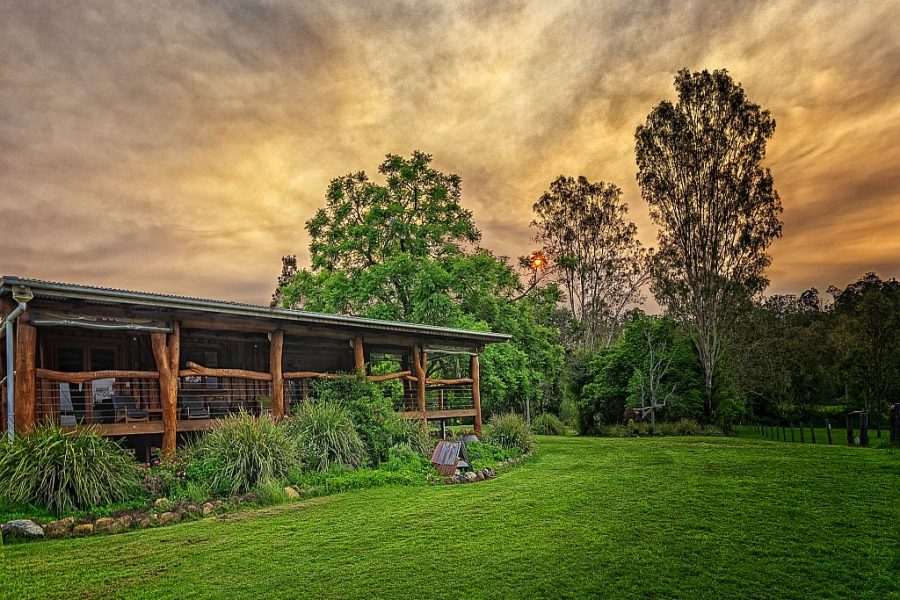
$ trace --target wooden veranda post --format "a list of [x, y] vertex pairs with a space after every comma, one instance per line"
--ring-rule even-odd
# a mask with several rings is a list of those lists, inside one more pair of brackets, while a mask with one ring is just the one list
[[354, 357], [356, 373], [364, 375], [366, 371], [364, 349], [362, 336], [357, 336], [353, 338]]
[[162, 333], [151, 333], [151, 345], [159, 376], [163, 426], [162, 455], [168, 457], [175, 453], [177, 438], [177, 403], [180, 350], [180, 326], [176, 321], [173, 325], [173, 331], [168, 337]]
[[482, 434], [482, 417], [480, 391], [480, 373], [479, 358], [477, 354], [473, 354], [470, 359], [470, 367], [472, 383], [472, 391], [473, 407], [475, 411], [474, 422], [474, 427], [475, 435], [480, 437]]
[[272, 333], [272, 337], [270, 347], [270, 370], [272, 377], [271, 383], [273, 404], [272, 403], [273, 416], [277, 419], [283, 418], [285, 413], [284, 396], [283, 361], [282, 363], [284, 340], [284, 330], [278, 329]]
[[14, 412], [14, 427], [17, 432], [28, 433], [34, 428], [36, 409], [36, 379], [35, 375], [36, 361], [36, 328], [25, 322], [21, 316], [16, 325], [16, 347], [14, 357], [15, 380], [14, 399], [15, 403]]
[[428, 424], [426, 414], [426, 371], [425, 366], [427, 359], [425, 354], [417, 343], [413, 349], [413, 362], [416, 373], [417, 389], [417, 407], [422, 416], [422, 427], [427, 435], [428, 430]]

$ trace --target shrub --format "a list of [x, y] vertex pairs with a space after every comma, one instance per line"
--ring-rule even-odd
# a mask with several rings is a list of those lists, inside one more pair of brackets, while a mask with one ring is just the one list
[[[231, 494], [239, 494], [249, 492], [259, 485], [282, 479], [298, 460], [295, 447], [283, 428], [269, 417], [257, 417], [244, 413], [223, 419], [214, 428], [198, 439], [191, 451], [190, 462], [219, 460], [221, 468], [211, 473], [207, 482], [210, 489], [226, 491]], [[193, 468], [203, 469], [198, 463]], [[207, 465], [216, 464], [208, 461]]]
[[411, 470], [415, 471], [428, 470], [432, 464], [429, 461], [407, 444], [399, 444], [389, 448], [387, 460], [381, 464], [379, 468], [386, 471], [398, 471]]
[[290, 420], [286, 423], [288, 432], [293, 439], [300, 453], [300, 457], [311, 470], [323, 471], [338, 467], [356, 469], [367, 461], [366, 447], [355, 428], [349, 412], [340, 403], [327, 403], [320, 401], [310, 401], [301, 405]]
[[470, 442], [466, 444], [466, 450], [470, 465], [473, 469], [478, 470], [488, 466], [494, 466], [504, 460], [521, 456], [522, 451], [516, 448], [505, 449], [497, 445], [482, 441]]
[[254, 491], [258, 502], [262, 505], [275, 505], [285, 503], [289, 498], [287, 494], [284, 490], [284, 486], [280, 482], [274, 481], [270, 481], [259, 484]]
[[699, 435], [703, 433], [701, 425], [694, 420], [685, 418], [686, 419], [679, 419], [674, 425], [676, 435]]
[[566, 435], [566, 429], [561, 419], [553, 413], [544, 413], [539, 415], [532, 421], [531, 428], [534, 433], [540, 435]]
[[339, 404], [345, 407], [359, 436], [365, 447], [365, 451], [371, 465], [376, 466], [387, 459], [388, 449], [399, 443], [410, 443], [413, 447], [421, 446], [421, 440], [415, 439], [415, 432], [394, 411], [391, 400], [385, 397], [379, 385], [367, 381], [365, 377], [353, 375], [318, 381], [313, 385], [313, 396], [318, 401], [330, 405]]
[[524, 453], [532, 451], [536, 445], [531, 431], [521, 416], [513, 412], [501, 415], [493, 416], [485, 436], [485, 441], [499, 446], [506, 449], [517, 448]]
[[66, 432], [54, 426], [40, 426], [29, 435], [17, 437], [11, 445], [2, 444], [0, 451], [0, 495], [13, 503], [27, 503], [43, 506], [59, 515], [67, 511], [90, 509], [106, 504], [124, 501], [140, 491], [139, 466], [131, 454], [112, 440], [102, 437], [94, 429], [82, 429]]

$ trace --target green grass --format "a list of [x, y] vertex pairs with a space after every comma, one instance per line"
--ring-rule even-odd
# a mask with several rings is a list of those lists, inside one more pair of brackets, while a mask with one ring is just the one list
[[168, 527], [111, 536], [7, 546], [0, 574], [0, 595], [11, 598], [124, 598], [468, 597], [798, 598], [887, 598], [900, 593], [900, 454], [895, 451], [789, 444], [730, 438], [661, 438], [627, 439], [541, 438], [538, 456], [493, 480], [472, 485], [373, 488]]

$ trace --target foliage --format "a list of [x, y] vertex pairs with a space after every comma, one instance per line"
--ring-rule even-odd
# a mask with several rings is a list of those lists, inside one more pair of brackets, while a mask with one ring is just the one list
[[282, 479], [298, 461], [296, 448], [283, 427], [268, 417], [256, 417], [244, 412], [237, 415], [219, 420], [213, 429], [201, 436], [190, 451], [192, 460], [199, 461], [194, 467], [198, 473], [206, 473], [203, 479], [211, 490], [228, 490], [232, 495], [250, 492], [259, 485]]
[[494, 467], [501, 462], [505, 460], [518, 457], [522, 455], [522, 450], [517, 447], [506, 448], [484, 441], [474, 441], [466, 443], [466, 450], [470, 465], [473, 469], [478, 470], [489, 466]]
[[621, 190], [615, 185], [601, 181], [593, 183], [583, 176], [576, 178], [561, 176], [551, 183], [550, 188], [534, 206], [536, 217], [532, 224], [538, 231], [536, 239], [543, 244], [553, 269], [565, 291], [570, 311], [582, 324], [580, 346], [592, 350], [611, 343], [622, 315], [628, 306], [641, 301], [641, 288], [646, 281], [646, 253], [637, 237], [637, 229], [633, 222], [626, 221], [628, 207], [621, 199]]
[[267, 481], [257, 485], [254, 491], [257, 501], [261, 505], [276, 505], [286, 502], [289, 498], [282, 483], [278, 481]]
[[591, 357], [577, 375], [574, 384], [579, 411], [579, 429], [582, 434], [597, 433], [602, 425], [622, 421], [626, 407], [642, 405], [637, 381], [646, 364], [648, 355], [648, 336], [660, 351], [659, 355], [669, 364], [661, 383], [671, 392], [661, 415], [666, 419], [674, 420], [683, 417], [699, 419], [702, 415], [703, 372], [691, 340], [673, 319], [666, 317], [653, 317], [634, 312], [625, 327], [621, 338], [612, 346], [602, 349]]
[[0, 443], [0, 498], [15, 504], [34, 504], [60, 514], [70, 511], [97, 507], [104, 504], [124, 501], [139, 493], [140, 485], [138, 465], [131, 453], [125, 450], [114, 441], [103, 437], [93, 429], [80, 429], [73, 431], [63, 431], [57, 427], [42, 424], [28, 435], [16, 437], [12, 444]]
[[339, 404], [345, 408], [357, 433], [364, 445], [369, 464], [374, 467], [386, 460], [388, 449], [397, 444], [407, 444], [424, 454], [428, 453], [430, 445], [418, 424], [402, 420], [393, 409], [391, 401], [385, 397], [379, 385], [368, 381], [365, 377], [354, 375], [317, 381], [312, 385], [312, 396], [323, 404]]
[[561, 419], [556, 415], [552, 413], [543, 413], [532, 419], [531, 428], [534, 433], [540, 435], [566, 435], [566, 429]]
[[355, 427], [350, 412], [342, 403], [311, 400], [299, 405], [290, 419], [286, 421], [286, 429], [299, 450], [304, 465], [311, 470], [323, 471], [337, 467], [355, 469], [366, 463], [368, 459], [366, 448]]
[[505, 449], [515, 448], [524, 453], [532, 452], [536, 446], [533, 435], [525, 421], [520, 415], [513, 413], [508, 413], [494, 416], [490, 419], [489, 425], [484, 436], [485, 441]]
[[[363, 172], [336, 178], [329, 187], [325, 206], [306, 224], [310, 237], [311, 269], [297, 269], [296, 257], [286, 256], [275, 299], [285, 307], [478, 330], [506, 332], [513, 336], [512, 344], [502, 350], [489, 350], [482, 360], [482, 379], [485, 384], [485, 414], [522, 407], [527, 403], [558, 411], [559, 372], [563, 357], [559, 334], [552, 321], [560, 295], [556, 286], [524, 288], [509, 260], [472, 246], [481, 237], [469, 211], [460, 208], [461, 179], [433, 170], [429, 156], [415, 151], [410, 158], [389, 155], [379, 169], [386, 181], [382, 184], [372, 182]], [[387, 446], [381, 446], [375, 454], [381, 454]]]
[[682, 69], [675, 78], [678, 103], [664, 101], [654, 108], [636, 133], [637, 176], [643, 198], [649, 204], [653, 221], [658, 225], [659, 248], [653, 259], [653, 292], [660, 303], [692, 329], [703, 366], [706, 391], [705, 417], [710, 420], [714, 414], [713, 384], [716, 366], [724, 350], [723, 340], [746, 299], [763, 290], [768, 283], [763, 270], [771, 264], [766, 249], [781, 232], [781, 203], [769, 171], [762, 166], [767, 144], [776, 127], [768, 111], [749, 101], [740, 85], [735, 83], [725, 70], [691, 73]]
[[627, 424], [616, 424], [600, 428], [599, 433], [604, 436], [615, 437], [678, 436], [721, 435], [721, 431], [715, 427], [702, 425], [694, 419], [683, 418], [673, 422], [661, 422], [654, 424], [646, 422], [637, 422], [631, 421]]

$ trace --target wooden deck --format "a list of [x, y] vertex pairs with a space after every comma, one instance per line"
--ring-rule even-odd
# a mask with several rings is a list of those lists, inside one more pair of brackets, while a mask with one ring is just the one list
[[[162, 434], [164, 430], [163, 421], [149, 421], [147, 422], [110, 423], [93, 425], [103, 436], [117, 436], [151, 434]], [[212, 428], [219, 419], [193, 419], [189, 420], [177, 420], [177, 432], [196, 431], [204, 431]], [[86, 425], [78, 426], [62, 427], [63, 430], [70, 431], [82, 427], [89, 427]]]

